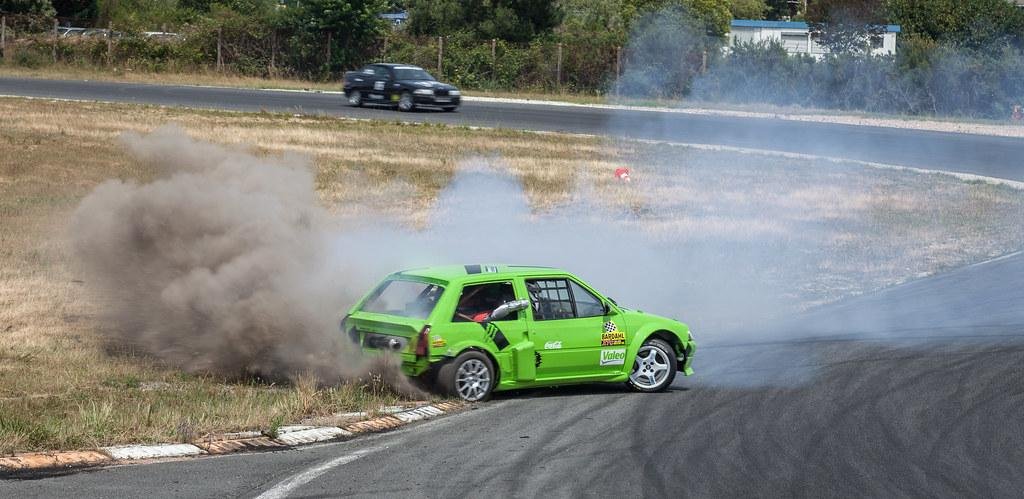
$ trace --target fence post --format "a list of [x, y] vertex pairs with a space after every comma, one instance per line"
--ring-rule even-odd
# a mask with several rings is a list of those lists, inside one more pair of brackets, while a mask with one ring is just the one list
[[559, 42], [557, 45], [557, 52], [556, 75], [556, 85], [559, 90], [561, 87], [561, 75], [562, 69], [563, 47], [563, 43]]
[[621, 77], [622, 53], [621, 46], [615, 46], [615, 80], [614, 91], [616, 96], [620, 95], [619, 94], [619, 80]]
[[113, 42], [112, 44], [113, 34], [113, 26], [112, 22], [108, 22], [108, 30], [106, 34], [107, 54], [107, 65], [108, 67], [112, 66], [112, 61], [113, 59], [112, 52]]
[[269, 67], [268, 71], [271, 77], [276, 76], [275, 60], [276, 52], [276, 29], [273, 29], [271, 35], [271, 51], [270, 58]]
[[6, 16], [0, 16], [0, 58], [4, 58], [6, 61]]
[[438, 49], [437, 68], [438, 78], [443, 76], [442, 70], [443, 68], [442, 64], [443, 58], [444, 40], [443, 36], [438, 36]]
[[491, 77], [493, 83], [497, 81], [496, 56], [496, 38], [492, 38], [491, 43]]
[[701, 72], [700, 70], [701, 74], [702, 74], [706, 73], [707, 69], [707, 64], [708, 54], [706, 50], [705, 49], [702, 53]]
[[216, 54], [217, 58], [216, 63], [216, 69], [219, 73], [222, 69], [222, 63], [223, 65], [222, 56], [222, 27], [218, 27], [217, 32], [217, 47]]
[[55, 17], [53, 20], [53, 37], [52, 54], [53, 62], [56, 63], [57, 61], [57, 52], [58, 34], [58, 30], [59, 22]]

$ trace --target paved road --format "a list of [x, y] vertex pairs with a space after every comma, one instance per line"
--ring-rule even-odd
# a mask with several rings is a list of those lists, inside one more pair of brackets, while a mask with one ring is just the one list
[[[796, 323], [801, 328], [774, 330], [743, 344], [705, 346], [696, 360], [697, 376], [679, 380], [664, 394], [635, 394], [612, 385], [527, 391], [504, 395], [471, 411], [383, 435], [298, 450], [111, 468], [43, 479], [0, 482], [0, 497], [254, 497], [263, 493], [294, 497], [769, 497], [1019, 497], [1024, 487], [1024, 424], [1024, 313], [1019, 276], [1024, 275], [1024, 254], [916, 282], [819, 311]], [[981, 291], [993, 300], [978, 300], [973, 292]], [[963, 312], [955, 322], [949, 322], [953, 310]], [[292, 479], [293, 490], [279, 488]]]
[[779, 120], [695, 115], [659, 112], [481, 102], [466, 102], [458, 113], [424, 112], [405, 114], [383, 109], [353, 108], [343, 105], [341, 96], [333, 94], [83, 81], [0, 78], [0, 94], [126, 102], [250, 111], [262, 110], [401, 120], [552, 131], [559, 131], [768, 149], [963, 172], [1024, 181], [1024, 139]]
[[[634, 394], [618, 387], [582, 387], [515, 392], [461, 414], [370, 438], [281, 452], [229, 456], [111, 468], [44, 478], [0, 481], [0, 497], [252, 497], [265, 493], [278, 497], [609, 496], [645, 497], [932, 496], [1019, 497], [1024, 489], [1024, 424], [1024, 287], [1024, 254], [959, 270], [818, 310], [788, 324], [751, 332], [748, 342], [701, 346], [694, 377], [677, 380], [668, 394]], [[807, 131], [844, 137], [856, 150], [842, 152], [853, 157], [1021, 178], [1012, 158], [1019, 155], [1020, 141], [928, 133], [685, 116], [657, 118], [635, 113], [469, 104], [457, 115], [415, 113], [412, 118], [654, 137], [761, 147], [786, 129], [804, 134], [805, 140], [775, 143], [819, 153]], [[338, 108], [334, 96], [175, 87], [141, 87], [117, 84], [43, 83], [0, 79], [0, 93], [24, 93], [250, 109], [261, 107], [391, 117], [387, 112]], [[611, 126], [642, 117], [649, 117], [631, 128]]]

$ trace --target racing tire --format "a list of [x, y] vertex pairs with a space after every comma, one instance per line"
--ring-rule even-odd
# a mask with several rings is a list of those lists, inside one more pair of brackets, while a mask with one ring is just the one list
[[398, 110], [404, 112], [412, 112], [415, 108], [415, 104], [413, 99], [413, 95], [409, 92], [403, 92], [400, 97], [398, 104]]
[[677, 372], [676, 360], [673, 347], [661, 339], [652, 338], [644, 342], [638, 351], [633, 364], [628, 383], [631, 388], [637, 391], [648, 393], [664, 391], [672, 384]]
[[361, 91], [357, 90], [352, 90], [347, 97], [349, 105], [355, 107], [362, 107], [363, 101]]
[[438, 379], [439, 387], [446, 393], [468, 402], [481, 402], [489, 399], [493, 390], [496, 379], [495, 369], [489, 358], [483, 353], [473, 350], [464, 352], [441, 368], [438, 373]]

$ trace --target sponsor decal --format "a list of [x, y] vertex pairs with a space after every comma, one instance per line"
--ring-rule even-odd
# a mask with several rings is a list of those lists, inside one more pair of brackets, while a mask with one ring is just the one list
[[562, 347], [562, 342], [560, 341], [549, 341], [551, 342], [546, 342], [544, 345], [544, 349], [561, 349]]
[[540, 367], [542, 363], [542, 357], [540, 353], [535, 351], [535, 367]]
[[384, 81], [375, 81], [373, 87], [374, 90], [378, 90], [379, 91], [384, 89]]
[[442, 348], [447, 345], [446, 340], [440, 336], [433, 336], [431, 343], [432, 348]]
[[612, 321], [606, 321], [604, 324], [604, 328], [601, 337], [601, 346], [613, 346], [624, 345], [626, 342], [625, 333], [619, 330], [618, 329], [616, 324]]
[[626, 350], [624, 349], [604, 349], [600, 351], [600, 366], [617, 365], [625, 365]]

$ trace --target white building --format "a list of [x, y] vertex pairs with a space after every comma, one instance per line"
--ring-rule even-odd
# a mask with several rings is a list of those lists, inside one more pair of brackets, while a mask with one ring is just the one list
[[[822, 46], [814, 39], [807, 23], [802, 22], [744, 20], [732, 20], [729, 36], [729, 47], [739, 42], [758, 42], [771, 40], [780, 41], [790, 54], [808, 54], [818, 58], [829, 52], [827, 48]], [[871, 39], [871, 55], [894, 55], [896, 51], [896, 38], [901, 29], [899, 25], [885, 25], [880, 37]]]

